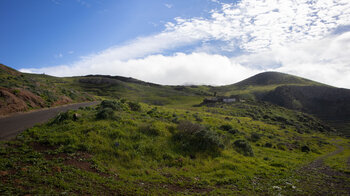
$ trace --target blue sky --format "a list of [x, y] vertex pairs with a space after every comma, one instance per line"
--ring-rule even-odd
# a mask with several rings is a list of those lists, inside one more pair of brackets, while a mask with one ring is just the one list
[[35, 68], [66, 63], [76, 60], [81, 56], [93, 53], [125, 42], [140, 36], [145, 36], [156, 33], [164, 29], [164, 22], [173, 21], [175, 17], [181, 17], [188, 18], [201, 16], [208, 17], [208, 11], [220, 6], [212, 1], [200, 0], [177, 1], [175, 0], [154, 0], [150, 1], [140, 0], [38, 0], [31, 1], [23, 0], [2, 0], [0, 3], [0, 22], [5, 29], [2, 31], [0, 39], [0, 58], [1, 62], [18, 69], [31, 67]]
[[293, 74], [336, 86], [350, 88], [350, 2], [346, 0], [326, 0], [318, 1], [302, 0], [294, 1], [262, 0], [258, 1], [246, 0], [235, 1], [221, 0], [109, 0], [1, 0], [0, 5], [0, 22], [3, 28], [0, 38], [0, 62], [25, 72], [42, 73], [58, 76], [97, 74], [122, 75], [160, 84], [205, 84], [220, 85], [233, 83], [263, 71], [278, 71]]

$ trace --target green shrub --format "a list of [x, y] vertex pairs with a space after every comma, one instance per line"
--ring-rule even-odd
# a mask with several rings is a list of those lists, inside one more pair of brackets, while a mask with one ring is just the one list
[[249, 156], [253, 157], [254, 155], [252, 148], [248, 142], [249, 141], [243, 140], [236, 140], [233, 144], [235, 149], [238, 153], [243, 154], [245, 156]]
[[66, 120], [67, 120], [71, 117], [69, 117], [69, 113], [68, 111], [66, 112], [62, 112], [57, 115], [51, 123], [52, 124], [57, 124], [61, 123]]
[[260, 140], [261, 137], [260, 134], [254, 132], [252, 133], [251, 134], [250, 140], [254, 142], [258, 142], [256, 141]]
[[201, 119], [198, 113], [194, 113], [196, 114], [193, 114], [193, 116], [195, 119], [195, 121], [200, 122], [204, 121], [203, 120], [202, 117]]
[[99, 111], [101, 109], [107, 108], [111, 108], [113, 110], [128, 110], [126, 105], [119, 101], [113, 100], [103, 100], [98, 107]]
[[271, 148], [272, 146], [272, 144], [268, 142], [266, 143], [265, 143], [264, 147]]
[[156, 125], [152, 124], [144, 124], [146, 125], [142, 125], [139, 130], [143, 133], [149, 136], [159, 136], [161, 132], [159, 128]]
[[114, 110], [117, 109], [117, 102], [113, 100], [103, 100], [100, 104], [100, 108], [110, 108]]
[[286, 145], [283, 143], [278, 143], [277, 146], [278, 149], [281, 150], [286, 150]]
[[102, 109], [101, 109], [97, 112], [96, 117], [98, 119], [112, 119], [114, 116], [114, 112], [112, 108], [104, 108]]
[[230, 124], [223, 124], [225, 125], [221, 125], [219, 128], [224, 131], [228, 132], [232, 134], [235, 134], [239, 132], [238, 130], [233, 128]]
[[305, 145], [301, 147], [301, 151], [304, 152], [309, 152], [310, 150], [311, 149], [307, 146]]
[[178, 124], [177, 131], [173, 134], [172, 139], [178, 146], [181, 150], [187, 153], [207, 152], [216, 154], [220, 152], [220, 150], [224, 148], [224, 144], [222, 138], [215, 132], [201, 125], [192, 123], [188, 121], [183, 121]]
[[147, 113], [150, 117], [157, 118], [161, 118], [162, 116], [161, 112], [159, 112], [157, 107], [153, 107], [152, 109], [147, 112]]
[[141, 105], [139, 103], [133, 102], [128, 102], [129, 108], [133, 111], [140, 111], [141, 109]]

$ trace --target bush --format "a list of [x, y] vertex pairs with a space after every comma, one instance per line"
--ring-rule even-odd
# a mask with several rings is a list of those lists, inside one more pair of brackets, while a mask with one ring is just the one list
[[310, 150], [311, 149], [307, 146], [305, 145], [301, 147], [301, 151], [304, 152], [309, 152]]
[[118, 111], [124, 110], [128, 110], [127, 106], [121, 102], [120, 101], [112, 100], [103, 100], [98, 107], [99, 110], [107, 108], [109, 108], [113, 110], [120, 110]]
[[260, 140], [261, 137], [260, 134], [254, 132], [252, 133], [251, 134], [250, 140], [254, 142], [258, 142], [256, 141]]
[[138, 103], [132, 102], [128, 102], [129, 108], [133, 111], [140, 111], [141, 109], [141, 105]]
[[153, 124], [145, 124], [147, 125], [142, 125], [139, 130], [143, 133], [149, 136], [156, 136], [160, 135], [161, 132], [159, 128]]
[[234, 145], [234, 147], [238, 153], [243, 154], [245, 156], [249, 156], [253, 157], [254, 155], [253, 151], [249, 143], [247, 142], [249, 141], [243, 140], [237, 140], [233, 143]]
[[223, 139], [216, 133], [201, 125], [192, 123], [188, 121], [183, 121], [178, 124], [177, 131], [173, 134], [172, 139], [178, 146], [181, 150], [187, 153], [191, 153], [204, 152], [213, 153], [215, 154], [220, 152], [220, 150], [224, 148]]
[[225, 125], [221, 125], [220, 128], [221, 130], [226, 131], [232, 130], [234, 128], [229, 124], [223, 124]]
[[104, 109], [105, 108], [110, 108], [114, 110], [117, 109], [117, 105], [118, 105], [116, 101], [112, 100], [103, 100], [100, 104], [100, 108]]
[[195, 121], [200, 122], [204, 121], [203, 120], [202, 117], [201, 119], [198, 113], [194, 114], [193, 113], [193, 117], [195, 118]]
[[69, 115], [68, 110], [67, 112], [63, 112], [59, 113], [51, 123], [52, 124], [58, 124], [63, 122], [64, 121], [69, 119], [70, 118]]
[[266, 142], [264, 146], [268, 148], [271, 148], [272, 146], [272, 144], [267, 142], [267, 144]]
[[286, 145], [283, 143], [278, 143], [277, 146], [278, 149], [281, 150], [286, 150]]
[[114, 112], [112, 108], [102, 108], [104, 109], [100, 109], [96, 115], [96, 118], [99, 119], [112, 119], [114, 116]]
[[223, 124], [225, 125], [221, 125], [220, 128], [222, 130], [228, 132], [232, 134], [235, 134], [239, 132], [238, 130], [233, 128], [230, 124]]

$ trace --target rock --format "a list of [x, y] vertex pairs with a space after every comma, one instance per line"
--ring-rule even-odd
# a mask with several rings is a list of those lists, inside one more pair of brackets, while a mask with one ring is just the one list
[[73, 120], [76, 121], [80, 118], [81, 118], [81, 115], [77, 113], [74, 113], [73, 116]]

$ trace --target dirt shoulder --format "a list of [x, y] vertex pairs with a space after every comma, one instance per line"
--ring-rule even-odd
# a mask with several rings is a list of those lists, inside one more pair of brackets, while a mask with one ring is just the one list
[[43, 123], [47, 121], [52, 118], [60, 112], [64, 112], [68, 110], [74, 109], [78, 109], [80, 107], [84, 107], [98, 104], [100, 102], [97, 101], [93, 102], [89, 102], [66, 105], [53, 108], [49, 108], [33, 111], [26, 113], [19, 113], [9, 116], [0, 118], [0, 140], [6, 140], [10, 139], [14, 137], [19, 133], [39, 123]]

